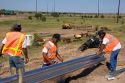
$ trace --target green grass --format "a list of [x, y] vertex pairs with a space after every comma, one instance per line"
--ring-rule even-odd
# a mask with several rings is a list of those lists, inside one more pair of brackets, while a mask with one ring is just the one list
[[[42, 29], [57, 28], [61, 28], [62, 24], [67, 23], [79, 25], [90, 25], [99, 26], [103, 26], [107, 27], [112, 30], [112, 33], [117, 36], [117, 35], [121, 35], [120, 38], [123, 38], [124, 34], [125, 36], [125, 31], [124, 26], [125, 28], [125, 24], [124, 22], [125, 18], [123, 18], [120, 20], [120, 23], [116, 23], [116, 18], [90, 18], [84, 19], [86, 18], [81, 19], [81, 17], [75, 16], [77, 17], [73, 16], [74, 17], [64, 16], [56, 18], [49, 16], [45, 16], [47, 17], [47, 21], [45, 22], [40, 21], [42, 20], [36, 20], [34, 17], [33, 20], [29, 20], [28, 18], [23, 18], [19, 19], [19, 17], [17, 20], [17, 18], [14, 20], [9, 19], [5, 21], [0, 21], [0, 26], [1, 26], [0, 28], [4, 27], [8, 28], [12, 26], [12, 24], [17, 23], [21, 23], [24, 30], [24, 31], [28, 32], [37, 31], [42, 31]], [[59, 19], [59, 21], [56, 20]], [[122, 20], [123, 23], [121, 23]], [[119, 34], [120, 33], [122, 34]]]

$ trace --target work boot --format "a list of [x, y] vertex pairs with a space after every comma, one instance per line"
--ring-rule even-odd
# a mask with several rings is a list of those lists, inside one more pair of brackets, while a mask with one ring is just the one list
[[108, 78], [106, 79], [110, 80], [114, 80], [116, 78], [114, 77], [115, 71], [109, 71]]
[[116, 78], [114, 76], [110, 75], [109, 76], [107, 79], [110, 80], [114, 80]]
[[106, 74], [105, 78], [108, 79], [106, 78], [110, 77], [110, 72], [111, 72], [110, 70], [108, 74]]

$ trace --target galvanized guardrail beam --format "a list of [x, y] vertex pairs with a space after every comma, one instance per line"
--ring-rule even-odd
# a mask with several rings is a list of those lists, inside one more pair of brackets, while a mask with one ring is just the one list
[[[104, 54], [99, 55], [101, 56], [96, 56], [95, 54], [93, 55], [91, 55], [79, 58], [65, 62], [49, 66], [50, 67], [37, 68], [39, 69], [32, 70], [24, 73], [24, 82], [27, 83], [32, 83], [41, 82], [49, 79], [54, 78], [58, 76], [66, 74], [72, 72], [81, 68], [86, 68], [90, 67], [94, 65], [96, 65], [102, 61], [105, 60], [104, 55], [103, 57]], [[14, 75], [16, 76], [11, 76], [6, 78], [0, 79], [0, 83], [8, 83], [6, 82], [13, 83], [17, 83], [18, 81], [18, 75]]]

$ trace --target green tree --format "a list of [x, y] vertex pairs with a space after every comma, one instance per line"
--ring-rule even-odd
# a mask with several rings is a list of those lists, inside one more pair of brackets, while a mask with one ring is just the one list
[[104, 15], [103, 14], [99, 17], [104, 18]]
[[44, 16], [42, 16], [41, 20], [44, 22], [46, 22], [46, 17]]
[[32, 16], [28, 16], [28, 19], [31, 20], [32, 20]]
[[37, 13], [36, 12], [35, 17], [37, 20], [41, 20], [43, 15], [41, 13]]
[[55, 17], [59, 17], [60, 14], [55, 12], [50, 14], [52, 15], [51, 16]]

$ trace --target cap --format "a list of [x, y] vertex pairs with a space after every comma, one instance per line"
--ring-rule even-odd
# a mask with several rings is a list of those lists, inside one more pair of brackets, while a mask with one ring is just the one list
[[100, 35], [107, 33], [103, 30], [99, 30], [97, 33], [97, 35], [102, 36]]
[[21, 31], [21, 24], [16, 24], [18, 23], [14, 24], [13, 25], [12, 27], [14, 31]]
[[54, 34], [52, 38], [54, 38], [58, 41], [62, 40], [61, 39], [61, 35], [57, 33], [58, 34]]

